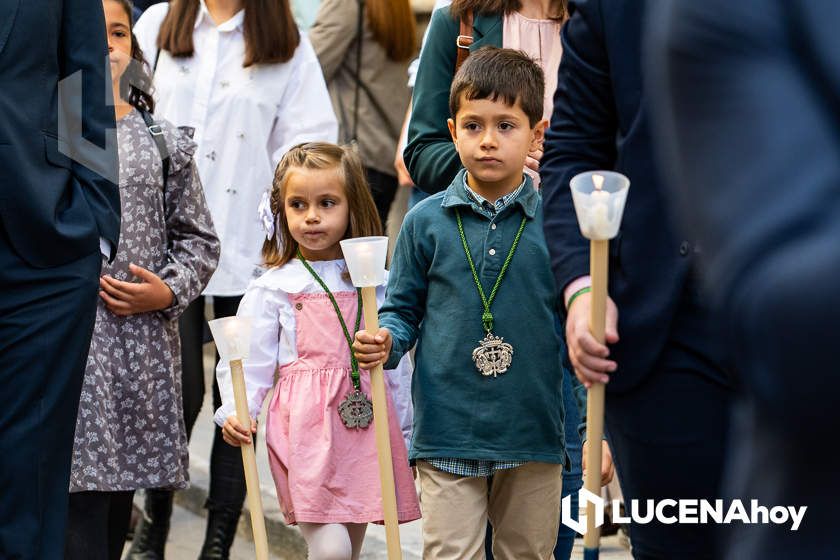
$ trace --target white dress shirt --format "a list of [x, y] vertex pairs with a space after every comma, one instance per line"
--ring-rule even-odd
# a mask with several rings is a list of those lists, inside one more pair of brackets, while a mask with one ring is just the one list
[[[252, 417], [258, 418], [265, 398], [275, 383], [275, 373], [278, 367], [297, 361], [295, 312], [288, 296], [289, 293], [323, 293], [323, 289], [297, 259], [279, 268], [272, 268], [250, 284], [240, 304], [237, 315], [251, 317], [251, 333], [249, 357], [243, 363], [249, 410]], [[394, 370], [386, 370], [385, 378], [407, 447], [409, 447], [413, 418], [411, 395], [411, 377], [413, 366], [407, 352]], [[333, 292], [355, 290], [352, 284], [346, 277], [346, 262], [342, 260], [312, 261], [310, 265]], [[222, 405], [215, 413], [215, 422], [221, 427], [229, 415], [236, 414], [229, 365], [219, 361], [216, 372]], [[377, 288], [377, 301], [380, 306], [384, 301], [385, 285]]]
[[[217, 27], [201, 0], [193, 36], [196, 53], [190, 58], [174, 58], [165, 51], [160, 54], [154, 80], [157, 115], [179, 126], [193, 127], [198, 150], [195, 157], [215, 227], [221, 241], [222, 252], [217, 269], [205, 291], [205, 295], [234, 296], [243, 294], [249, 282], [262, 272], [260, 251], [265, 237], [259, 221], [257, 209], [263, 192], [271, 188], [275, 167], [290, 147], [305, 141], [337, 141], [338, 126], [318, 61], [310, 44], [304, 35], [292, 59], [286, 63], [260, 64], [245, 68], [244, 9]], [[151, 6], [136, 23], [134, 32], [148, 62], [153, 65], [157, 54], [157, 38], [161, 24], [169, 8], [168, 2]]]

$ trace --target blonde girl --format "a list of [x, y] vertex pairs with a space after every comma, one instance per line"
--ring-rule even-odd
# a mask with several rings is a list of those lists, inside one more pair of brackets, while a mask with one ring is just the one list
[[[278, 167], [270, 196], [263, 200], [262, 213], [268, 236], [262, 251], [268, 271], [249, 285], [237, 314], [254, 318], [250, 356], [244, 365], [252, 426], [242, 426], [236, 419], [228, 367], [221, 363], [216, 370], [223, 403], [214, 417], [222, 428], [224, 440], [234, 446], [251, 441], [265, 396], [274, 387], [266, 421], [266, 436], [270, 464], [282, 510], [288, 524], [298, 524], [308, 544], [310, 559], [358, 559], [367, 523], [383, 521], [374, 433], [369, 424], [369, 374], [359, 369], [350, 352], [350, 340], [362, 325], [360, 295], [350, 282], [339, 242], [346, 238], [381, 234], [381, 224], [359, 159], [353, 150], [326, 143], [308, 143], [291, 148]], [[407, 383], [411, 363], [404, 361], [386, 375], [389, 387], [389, 417], [399, 520], [405, 522], [419, 518], [420, 514], [404, 440], [412, 421]], [[380, 304], [384, 296], [384, 287], [378, 293]]]

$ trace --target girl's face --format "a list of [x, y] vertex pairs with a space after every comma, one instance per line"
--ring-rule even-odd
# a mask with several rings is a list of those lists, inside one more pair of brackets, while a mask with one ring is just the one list
[[334, 260], [343, 257], [339, 241], [344, 237], [349, 225], [349, 205], [342, 178], [338, 169], [313, 169], [295, 168], [289, 171], [290, 175], [286, 182], [284, 202], [284, 212], [292, 238], [298, 243], [302, 255], [309, 260]]
[[131, 59], [132, 44], [130, 22], [130, 18], [122, 3], [116, 0], [104, 0], [103, 5], [107, 32], [112, 80], [116, 83], [125, 71]]

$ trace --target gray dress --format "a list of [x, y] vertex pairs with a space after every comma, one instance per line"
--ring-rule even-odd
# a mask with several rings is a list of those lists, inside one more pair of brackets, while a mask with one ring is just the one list
[[186, 134], [168, 123], [162, 123], [171, 158], [168, 183], [163, 185], [161, 156], [140, 114], [134, 110], [117, 123], [120, 166], [120, 189], [122, 218], [120, 242], [114, 263], [103, 265], [102, 273], [126, 281], [136, 281], [127, 268], [132, 262], [159, 275], [174, 292], [174, 304], [165, 310], [122, 317], [112, 314], [100, 299], [93, 336], [88, 357], [75, 434], [70, 491], [120, 491], [144, 488], [185, 488], [188, 483], [188, 448], [182, 410], [181, 363], [177, 318], [187, 305], [200, 294], [216, 267], [220, 248], [193, 158], [196, 146]]

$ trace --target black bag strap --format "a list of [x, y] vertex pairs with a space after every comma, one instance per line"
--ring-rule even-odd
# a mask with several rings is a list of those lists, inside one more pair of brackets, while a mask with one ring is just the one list
[[363, 28], [365, 4], [365, 0], [359, 0], [358, 4], [359, 10], [357, 24], [356, 41], [357, 39], [355, 79], [356, 83], [354, 98], [354, 116], [352, 140], [357, 142], [359, 102], [360, 94], [360, 77], [363, 34]]
[[163, 181], [164, 189], [169, 177], [170, 154], [166, 144], [162, 127], [157, 123], [149, 112], [144, 110], [139, 110], [151, 136], [157, 147], [162, 161]]

